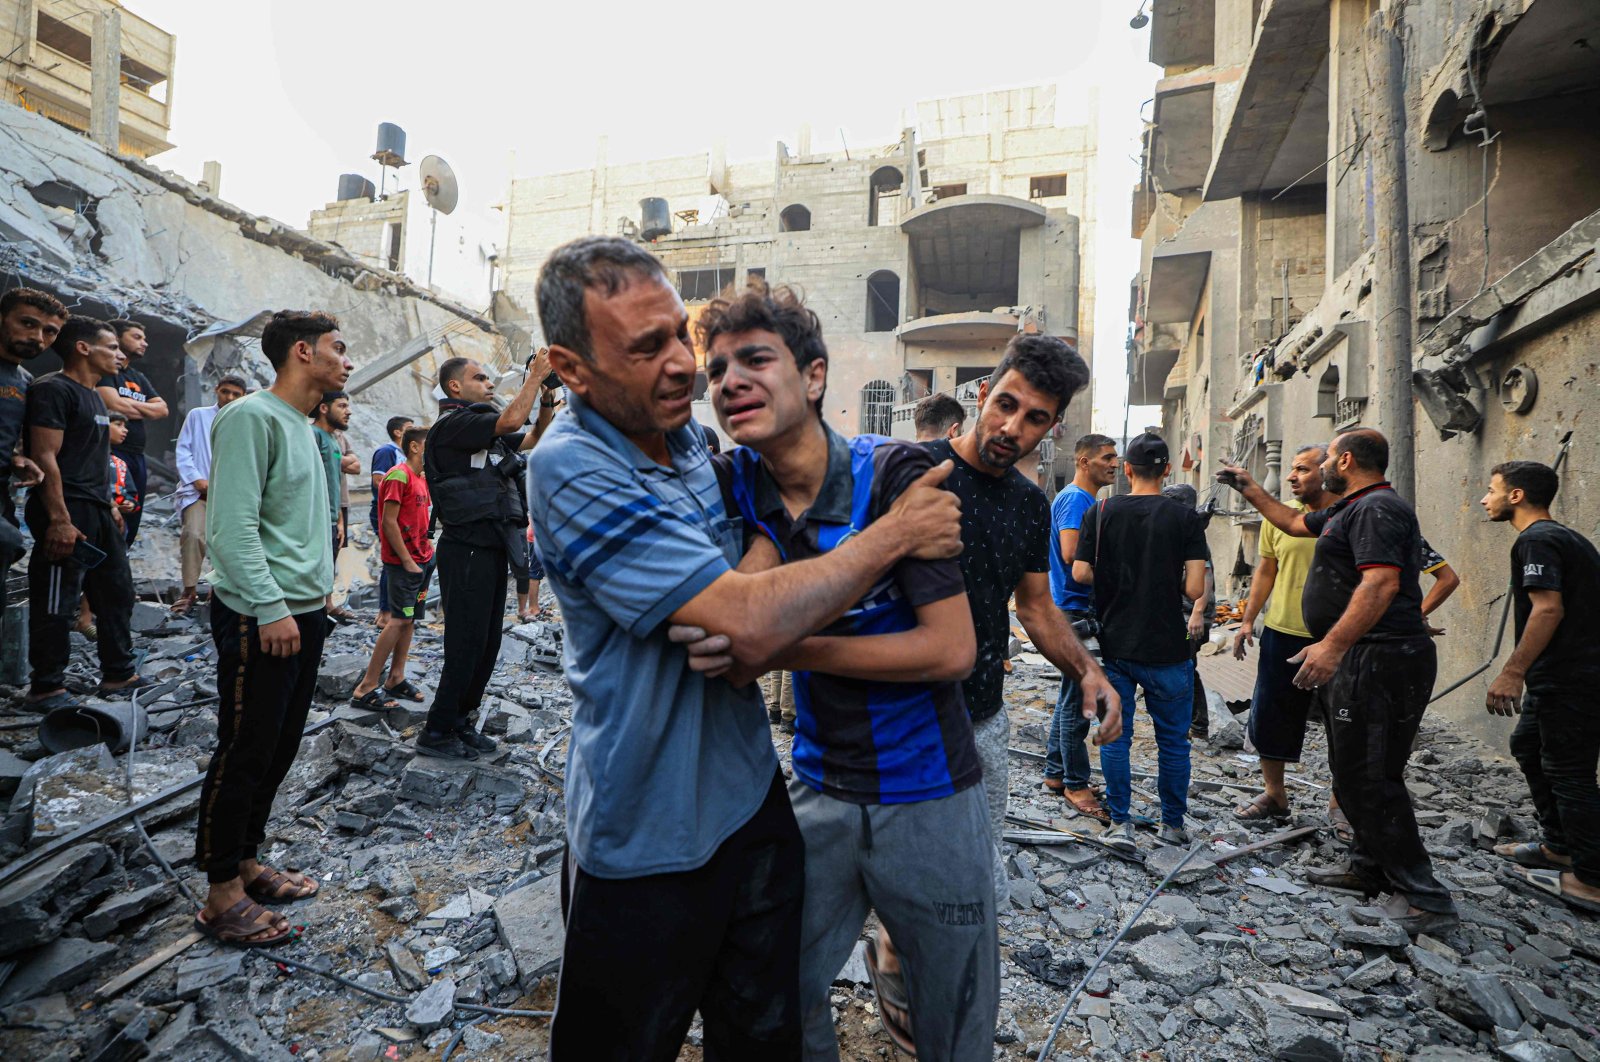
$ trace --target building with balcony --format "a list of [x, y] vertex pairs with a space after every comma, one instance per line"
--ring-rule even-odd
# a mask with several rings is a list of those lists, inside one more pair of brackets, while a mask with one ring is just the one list
[[107, 69], [116, 69], [118, 82], [114, 98], [108, 89], [100, 98], [100, 105], [116, 106], [117, 149], [124, 154], [144, 159], [170, 149], [169, 135], [173, 88], [175, 37], [111, 0], [0, 0], [0, 70], [6, 100], [80, 132], [88, 133], [97, 104], [94, 81], [97, 52], [115, 47], [115, 63], [108, 54]]
[[[1590, 382], [1600, 367], [1600, 186], [1591, 179], [1600, 149], [1600, 71], [1591, 44], [1600, 37], [1600, 7], [1582, 0], [1416, 0], [1403, 4], [1340, 0], [1152, 0], [1150, 57], [1163, 71], [1147, 113], [1142, 180], [1132, 199], [1132, 228], [1143, 249], [1130, 307], [1135, 341], [1128, 360], [1133, 402], [1160, 403], [1179, 476], [1207, 491], [1219, 461], [1240, 460], [1274, 491], [1294, 450], [1359, 424], [1386, 431], [1393, 447], [1391, 472], [1418, 507], [1424, 532], [1461, 573], [1464, 585], [1439, 619], [1453, 634], [1441, 642], [1441, 684], [1471, 670], [1491, 650], [1510, 540], [1487, 527], [1477, 506], [1493, 464], [1517, 457], [1553, 462], [1571, 431], [1557, 518], [1592, 535], [1600, 524], [1600, 504], [1575, 487], [1600, 461], [1600, 440], [1582, 429], [1600, 399]], [[1242, 596], [1255, 561], [1258, 520], [1238, 516], [1210, 524], [1220, 587]], [[1481, 718], [1482, 682], [1453, 695], [1447, 706], [1474, 720]]]
[[[729, 163], [721, 150], [626, 165], [608, 163], [603, 142], [594, 168], [515, 180], [511, 186], [503, 268], [506, 294], [531, 308], [537, 272], [551, 249], [586, 233], [616, 233], [645, 241], [666, 265], [690, 309], [752, 277], [798, 287], [821, 319], [831, 355], [826, 416], [839, 431], [909, 435], [908, 407], [934, 391], [952, 392], [989, 374], [1010, 337], [1023, 329], [1059, 334], [1088, 355], [1091, 349], [1093, 232], [1095, 128], [1056, 126], [1054, 87], [1040, 86], [921, 103], [915, 123], [893, 144], [815, 151], [805, 130], [793, 148], [780, 142], [769, 160]], [[1074, 400], [1061, 432], [1073, 436], [1088, 430], [1091, 395]], [[1042, 469], [1028, 469], [1052, 488], [1058, 475], [1046, 446]], [[665, 200], [652, 218], [641, 211], [645, 199]], [[695, 415], [710, 426], [716, 417], [703, 405]]]

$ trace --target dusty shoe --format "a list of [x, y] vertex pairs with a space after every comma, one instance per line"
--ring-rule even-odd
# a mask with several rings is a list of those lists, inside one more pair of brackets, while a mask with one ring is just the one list
[[498, 747], [495, 741], [470, 728], [462, 728], [456, 735], [463, 745], [477, 753], [485, 755], [492, 754]]
[[1128, 854], [1136, 854], [1137, 848], [1135, 827], [1131, 821], [1118, 824], [1113, 824], [1101, 833], [1100, 838], [1103, 843], [1112, 848]]
[[419, 753], [438, 758], [469, 761], [478, 759], [478, 753], [464, 744], [457, 735], [425, 731], [416, 738], [416, 747]]
[[1426, 933], [1435, 936], [1456, 926], [1460, 919], [1454, 911], [1444, 912], [1418, 911], [1412, 914], [1409, 899], [1403, 894], [1393, 894], [1377, 905], [1356, 907], [1351, 909], [1352, 918], [1360, 924], [1372, 926], [1387, 921], [1397, 924], [1411, 936]]
[[1181, 826], [1161, 825], [1158, 834], [1158, 839], [1161, 843], [1172, 846], [1187, 847], [1191, 842], [1190, 833]]
[[1347, 861], [1332, 866], [1307, 868], [1304, 873], [1305, 880], [1311, 884], [1363, 893], [1369, 896], [1376, 896], [1381, 890], [1375, 883], [1355, 872]]

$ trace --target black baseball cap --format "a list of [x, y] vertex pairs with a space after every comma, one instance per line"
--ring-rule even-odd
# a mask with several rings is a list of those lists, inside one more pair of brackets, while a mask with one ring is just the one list
[[1170, 456], [1167, 444], [1160, 436], [1153, 433], [1146, 432], [1134, 437], [1128, 444], [1124, 453], [1124, 461], [1136, 467], [1158, 467], [1170, 463]]

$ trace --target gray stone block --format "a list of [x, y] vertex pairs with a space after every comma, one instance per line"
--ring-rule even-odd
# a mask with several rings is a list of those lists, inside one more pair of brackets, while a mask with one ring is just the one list
[[99, 940], [115, 932], [120, 925], [166, 902], [174, 892], [171, 884], [165, 880], [132, 892], [113, 895], [83, 919], [84, 930], [91, 940]]
[[1133, 966], [1145, 978], [1167, 985], [1184, 995], [1194, 994], [1220, 980], [1220, 968], [1216, 959], [1204, 953], [1182, 931], [1171, 931], [1146, 938], [1132, 945], [1128, 952]]
[[501, 942], [513, 955], [522, 991], [531, 991], [541, 978], [556, 971], [560, 964], [564, 939], [564, 927], [561, 915], [559, 876], [552, 874], [532, 884], [508, 893], [495, 901], [493, 910]]
[[0, 989], [0, 1006], [70, 989], [84, 981], [117, 950], [114, 945], [73, 938], [57, 940], [29, 956]]
[[450, 978], [441, 978], [431, 984], [418, 995], [407, 1008], [405, 1014], [407, 1020], [425, 1033], [441, 1027], [451, 1020], [455, 1010], [456, 982]]
[[71, 848], [49, 859], [0, 888], [0, 958], [5, 958], [55, 939], [70, 920], [89, 906], [113, 886], [100, 875], [112, 864], [113, 854], [106, 845], [91, 842]]

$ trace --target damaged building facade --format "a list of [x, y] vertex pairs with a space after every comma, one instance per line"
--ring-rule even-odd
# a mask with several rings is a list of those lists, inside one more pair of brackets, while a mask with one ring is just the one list
[[[1340, 0], [1154, 0], [1149, 55], [1163, 70], [1148, 116], [1142, 182], [1133, 195], [1132, 228], [1143, 244], [1141, 270], [1132, 290], [1131, 402], [1159, 404], [1180, 475], [1206, 492], [1218, 463], [1238, 458], [1271, 490], [1287, 494], [1283, 478], [1295, 450], [1356, 424], [1382, 429], [1394, 443], [1390, 478], [1417, 504], [1424, 534], [1452, 561], [1464, 584], [1439, 617], [1441, 688], [1494, 655], [1512, 535], [1489, 527], [1478, 504], [1493, 464], [1518, 457], [1554, 463], [1571, 431], [1555, 517], [1592, 537], [1600, 523], [1600, 506], [1585, 488], [1600, 456], [1600, 442], [1581, 420], [1600, 403], [1595, 378], [1600, 346], [1600, 183], [1600, 126], [1592, 120], [1600, 95], [1600, 6], [1581, 0], [1419, 0], [1403, 4]], [[1210, 533], [1221, 586], [1241, 597], [1257, 555], [1258, 519], [1252, 514], [1214, 519]], [[1434, 706], [1464, 721], [1483, 722], [1483, 678]], [[1217, 501], [1225, 510], [1238, 502], [1224, 490]]]
[[[821, 319], [831, 354], [826, 416], [840, 430], [910, 437], [913, 403], [933, 392], [958, 393], [972, 406], [976, 382], [989, 374], [1008, 339], [1022, 329], [1060, 335], [1089, 356], [1092, 347], [1094, 227], [1096, 128], [1057, 126], [1053, 85], [927, 101], [917, 106], [917, 122], [892, 144], [818, 151], [804, 129], [794, 148], [779, 142], [771, 159], [730, 163], [721, 149], [635, 164], [608, 163], [604, 141], [593, 168], [515, 180], [511, 186], [503, 268], [505, 293], [531, 308], [539, 268], [555, 246], [588, 233], [620, 234], [643, 241], [663, 260], [691, 312], [728, 287], [742, 288], [751, 276], [798, 287]], [[1088, 429], [1092, 395], [1077, 397], [1058, 432], [1070, 440]], [[1053, 446], [1045, 446], [1036, 475], [1050, 487], [1071, 477], [1070, 460], [1052, 466]], [[716, 416], [702, 402], [695, 417], [712, 426]]]

